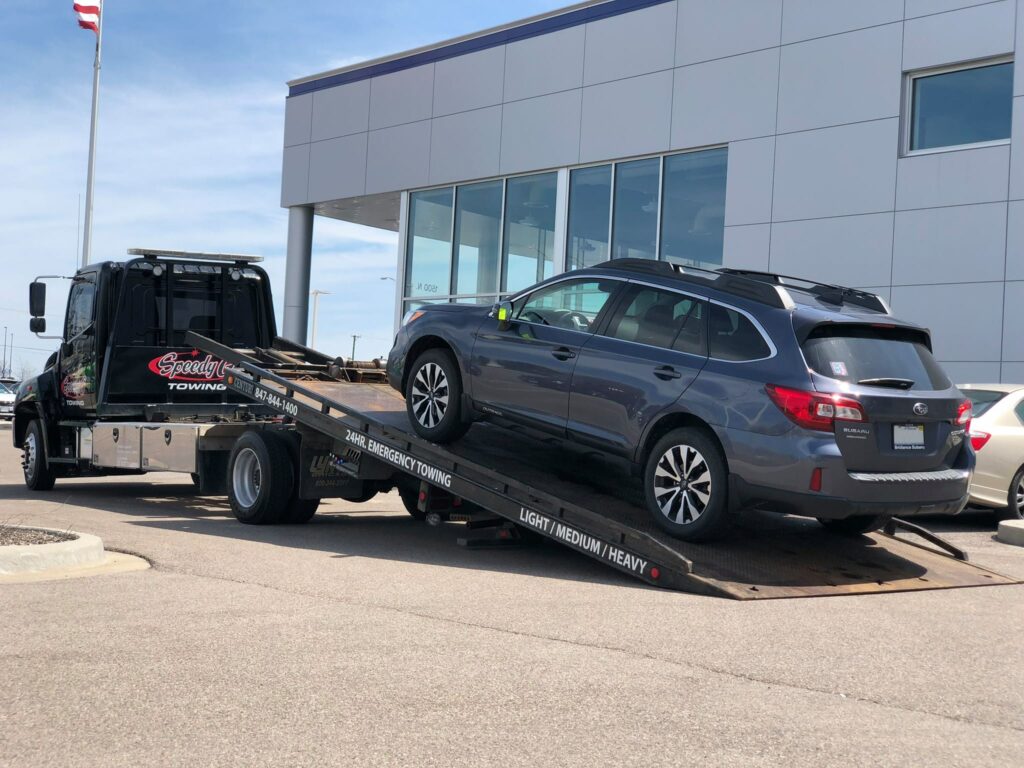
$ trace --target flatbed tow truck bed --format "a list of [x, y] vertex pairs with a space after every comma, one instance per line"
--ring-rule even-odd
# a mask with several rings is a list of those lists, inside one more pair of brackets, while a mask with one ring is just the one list
[[599, 454], [576, 451], [557, 439], [544, 442], [484, 423], [475, 425], [456, 445], [439, 446], [420, 439], [409, 425], [403, 398], [386, 384], [339, 381], [322, 354], [287, 342], [285, 359], [278, 350], [233, 350], [192, 333], [190, 343], [227, 361], [226, 387], [269, 406], [300, 427], [334, 438], [339, 468], [357, 475], [360, 461], [367, 455], [503, 519], [506, 533], [514, 530], [510, 523], [560, 543], [654, 586], [741, 600], [910, 591], [1020, 583], [967, 561], [966, 554], [923, 528], [896, 520], [883, 532], [851, 537], [831, 533], [813, 521], [763, 512], [741, 514], [737, 532], [725, 541], [693, 545], [670, 537], [651, 522], [641, 503], [640, 483], [624, 467]]

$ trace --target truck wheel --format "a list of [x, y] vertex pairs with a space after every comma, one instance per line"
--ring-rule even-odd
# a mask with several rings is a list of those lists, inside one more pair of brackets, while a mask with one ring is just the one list
[[32, 420], [28, 425], [23, 442], [23, 467], [25, 483], [30, 490], [37, 491], [47, 491], [53, 489], [55, 482], [55, 473], [47, 466], [41, 423], [37, 420]]
[[241, 523], [261, 525], [279, 522], [287, 515], [294, 485], [294, 470], [287, 446], [280, 437], [269, 432], [247, 431], [237, 440], [230, 455], [228, 471], [229, 486], [228, 491], [229, 501], [236, 517]]
[[410, 486], [399, 486], [398, 491], [404, 507], [409, 514], [415, 519], [423, 522], [426, 518], [426, 512], [419, 510], [418, 506], [419, 500], [419, 490]]
[[413, 364], [408, 379], [405, 394], [408, 417], [416, 433], [426, 439], [436, 443], [453, 442], [465, 434], [469, 425], [462, 418], [461, 409], [462, 387], [459, 367], [450, 353], [440, 349], [430, 349], [418, 357]]
[[303, 499], [293, 496], [289, 501], [285, 514], [281, 522], [288, 524], [304, 524], [310, 521], [316, 515], [321, 499]]
[[728, 488], [726, 463], [716, 442], [701, 430], [692, 428], [682, 428], [670, 432], [656, 443], [647, 460], [644, 475], [645, 497], [649, 511], [655, 523], [674, 537], [685, 541], [702, 542], [722, 537], [731, 525], [728, 506]]
[[827, 530], [846, 535], [855, 535], [868, 533], [883, 528], [892, 516], [886, 515], [855, 515], [841, 519], [825, 519], [819, 518], [818, 520]]

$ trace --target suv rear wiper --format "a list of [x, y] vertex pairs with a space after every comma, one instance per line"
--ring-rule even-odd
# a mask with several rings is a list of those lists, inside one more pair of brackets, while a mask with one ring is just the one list
[[913, 387], [916, 381], [904, 378], [888, 377], [878, 377], [876, 378], [868, 378], [859, 380], [857, 383], [861, 385], [865, 385], [885, 387], [889, 387], [907, 390]]

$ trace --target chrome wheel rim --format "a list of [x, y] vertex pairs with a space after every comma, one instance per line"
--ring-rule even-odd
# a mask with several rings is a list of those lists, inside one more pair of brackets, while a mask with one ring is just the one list
[[668, 449], [659, 459], [654, 476], [654, 496], [661, 513], [672, 523], [683, 525], [691, 524], [700, 518], [710, 503], [712, 496], [712, 479], [709, 465], [701, 453], [690, 445], [677, 445]]
[[413, 413], [418, 423], [425, 428], [431, 429], [435, 427], [443, 420], [449, 405], [449, 386], [447, 378], [441, 366], [431, 361], [421, 366], [414, 377], [411, 393], [411, 405]]
[[37, 449], [36, 438], [34, 434], [29, 434], [25, 439], [23, 449], [23, 469], [26, 477], [30, 477], [34, 474], [38, 453]]
[[257, 502], [262, 485], [262, 469], [257, 454], [250, 448], [244, 448], [236, 457], [232, 473], [232, 483], [236, 498], [239, 504], [246, 508], [252, 507]]

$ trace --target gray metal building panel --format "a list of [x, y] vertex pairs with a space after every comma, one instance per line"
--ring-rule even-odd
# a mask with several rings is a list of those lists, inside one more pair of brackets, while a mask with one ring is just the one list
[[673, 74], [670, 70], [583, 88], [582, 118], [579, 131], [579, 161], [583, 163], [665, 151], [669, 148], [672, 102]]
[[308, 179], [310, 147], [309, 143], [290, 147], [285, 147], [283, 151], [281, 206], [286, 207], [308, 203]]
[[772, 226], [771, 241], [771, 268], [782, 273], [806, 276], [811, 279], [830, 280], [846, 285], [875, 288], [889, 286], [892, 266], [893, 214], [889, 213], [848, 216], [777, 223]]
[[503, 110], [500, 173], [516, 173], [578, 163], [582, 96], [582, 90], [578, 89], [504, 104]]
[[880, 25], [888, 23], [902, 21], [902, 8], [899, 0], [792, 0], [786, 0], [782, 23], [782, 43], [786, 44]]
[[501, 46], [438, 62], [435, 66], [433, 100], [433, 115], [437, 117], [500, 104], [503, 98], [505, 59], [505, 48]]
[[370, 194], [424, 186], [429, 183], [429, 170], [431, 121], [426, 120], [373, 131], [369, 133], [366, 179], [366, 194]]
[[907, 70], [940, 66], [1009, 53], [1014, 50], [1015, 8], [1013, 0], [1002, 1], [908, 20], [905, 24], [903, 66]]
[[893, 262], [893, 285], [940, 283], [958, 283], [967, 279], [978, 282], [1003, 280], [1005, 266], [1006, 202], [896, 212]]
[[1010, 148], [1006, 145], [949, 152], [944, 152], [906, 157], [899, 160], [896, 210], [947, 206], [1007, 200]]
[[591, 85], [673, 68], [675, 47], [676, 3], [665, 3], [634, 12], [590, 23], [586, 27], [586, 47], [584, 77], [584, 85]]
[[431, 185], [495, 176], [499, 173], [500, 140], [502, 113], [500, 105], [435, 119], [432, 124], [431, 135], [429, 181]]
[[367, 131], [369, 126], [370, 89], [370, 80], [358, 82], [313, 92], [312, 125], [311, 140], [315, 142], [354, 134]]
[[724, 238], [724, 263], [730, 267], [760, 270], [768, 270], [770, 266], [769, 253], [772, 224], [755, 224], [754, 225], [732, 226], [725, 227]]
[[286, 102], [284, 136], [284, 146], [289, 147], [310, 142], [311, 126], [312, 94], [305, 94], [300, 96], [289, 98]]
[[[1010, 165], [1010, 175], [1009, 196], [1010, 200], [1024, 199], [1024, 97], [1014, 97]], [[1020, 23], [1024, 28], [1024, 18]]]
[[676, 65], [695, 63], [777, 46], [780, 44], [783, 0], [678, 0]]
[[972, 6], [984, 4], [993, 0], [905, 0], [905, 14], [908, 19], [926, 15], [930, 15]]
[[434, 64], [429, 64], [376, 77], [371, 82], [369, 129], [373, 130], [431, 118], [433, 109]]
[[725, 225], [738, 225], [771, 222], [775, 143], [776, 138], [772, 137], [730, 142], [728, 152], [728, 164], [725, 221]]
[[1014, 330], [1024, 328], [1024, 282], [1007, 282], [1006, 286], [1004, 318], [1004, 328], [1012, 330], [1008, 333], [1004, 333], [1002, 353], [1004, 360], [1020, 362], [1024, 360], [1024, 335]]
[[892, 210], [895, 197], [896, 167], [894, 160], [897, 144], [899, 119], [890, 119], [782, 135], [777, 138], [773, 217], [775, 221], [814, 218]]
[[782, 50], [779, 81], [778, 132], [783, 133], [896, 116], [900, 113], [901, 79], [896, 73], [900, 71], [902, 36], [902, 24], [889, 24], [881, 26], [785, 46]]
[[352, 135], [313, 143], [310, 147], [308, 195], [311, 200], [332, 200], [362, 195], [365, 191], [365, 184], [367, 157], [367, 133], [360, 133]]
[[582, 87], [583, 82], [584, 50], [587, 26], [581, 25], [548, 34], [511, 43], [506, 46], [504, 89], [504, 100], [508, 102]]
[[[1002, 317], [1003, 313], [1003, 283], [968, 283], [958, 284], [907, 286], [893, 286], [891, 301], [894, 313], [901, 317], [925, 323], [932, 330], [934, 351], [938, 360], [954, 362], [973, 362], [996, 361], [1000, 359]], [[962, 309], [970, 314], [971, 322], [966, 322]]]
[[1007, 248], [1006, 261], [1006, 280], [1024, 280], [1024, 201], [1011, 201], [1008, 206]]
[[779, 48], [677, 68], [675, 74], [671, 146], [676, 149], [765, 136], [774, 135], [776, 122]]

